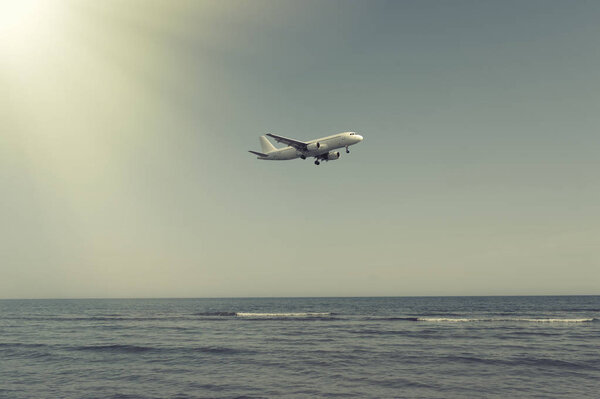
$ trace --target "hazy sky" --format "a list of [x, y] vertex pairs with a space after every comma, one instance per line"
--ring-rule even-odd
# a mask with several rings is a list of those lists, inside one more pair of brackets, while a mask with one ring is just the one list
[[[139, 297], [586, 294], [600, 294], [600, 2], [596, 1], [234, 1], [93, 1], [11, 0], [0, 2], [0, 298], [77, 297]], [[349, 130], [360, 132], [366, 139], [338, 160], [317, 167], [310, 161], [262, 162], [246, 151], [260, 149], [257, 136], [269, 132], [305, 140]]]

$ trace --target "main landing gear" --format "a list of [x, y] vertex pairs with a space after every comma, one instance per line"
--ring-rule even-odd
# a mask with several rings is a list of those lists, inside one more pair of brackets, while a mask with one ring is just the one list
[[350, 153], [348, 146], [346, 146], [346, 153]]
[[305, 155], [301, 155], [300, 157], [303, 161], [304, 159], [305, 161], [306, 157]]
[[314, 163], [316, 165], [320, 165], [320, 164], [319, 160], [315, 160]]

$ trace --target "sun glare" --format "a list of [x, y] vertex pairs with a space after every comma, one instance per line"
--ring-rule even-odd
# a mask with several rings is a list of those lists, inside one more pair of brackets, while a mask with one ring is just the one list
[[26, 25], [30, 24], [36, 17], [40, 10], [42, 2], [41, 0], [10, 0], [6, 1], [0, 2], [0, 28], [3, 33], [14, 31], [19, 29]]
[[50, 15], [52, 1], [40, 0], [4, 0], [0, 2], [0, 44], [11, 48], [34, 45], [32, 42], [37, 35], [43, 34], [44, 28], [49, 19]]

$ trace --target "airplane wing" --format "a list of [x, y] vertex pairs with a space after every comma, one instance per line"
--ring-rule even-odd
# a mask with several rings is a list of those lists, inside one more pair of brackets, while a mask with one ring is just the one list
[[280, 136], [268, 133], [266, 135], [273, 138], [276, 141], [295, 148], [301, 151], [306, 151], [307, 149], [307, 143], [300, 141], [292, 139], [287, 138]]

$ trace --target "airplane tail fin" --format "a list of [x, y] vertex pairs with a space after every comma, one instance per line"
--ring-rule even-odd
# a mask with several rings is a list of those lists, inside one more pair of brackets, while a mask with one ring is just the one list
[[276, 150], [276, 149], [266, 137], [267, 136], [260, 136], [260, 142], [262, 150], [262, 152], [266, 154], [272, 151]]

